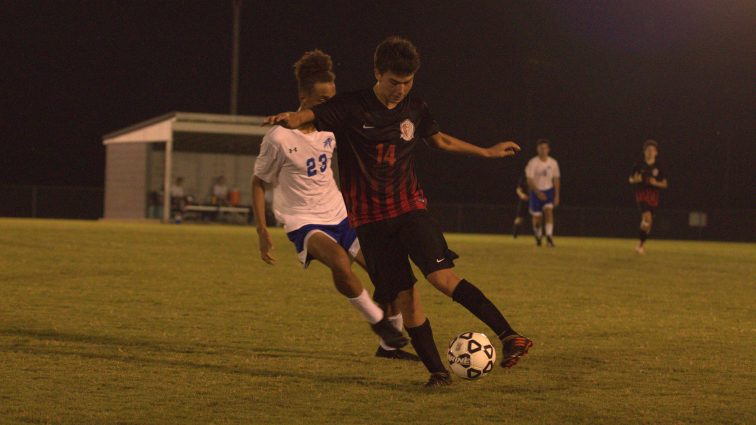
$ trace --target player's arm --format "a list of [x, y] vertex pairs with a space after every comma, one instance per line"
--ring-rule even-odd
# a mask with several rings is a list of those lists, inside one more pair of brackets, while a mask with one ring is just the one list
[[266, 216], [265, 190], [264, 181], [257, 176], [253, 176], [252, 183], [252, 206], [256, 223], [259, 242], [259, 247], [262, 260], [271, 265], [275, 263], [276, 259], [271, 254], [273, 247], [272, 239], [267, 229]]
[[668, 187], [668, 183], [666, 178], [659, 180], [653, 177], [652, 176], [649, 180], [649, 184], [653, 186], [661, 189], [665, 189]]
[[306, 109], [295, 112], [285, 112], [266, 117], [262, 125], [280, 125], [289, 129], [295, 129], [300, 127], [315, 120], [315, 115], [311, 109]]
[[527, 177], [527, 182], [531, 192], [535, 194], [542, 201], [547, 199], [546, 195], [541, 191], [536, 188], [534, 181], [532, 177]]
[[558, 206], [560, 203], [560, 189], [561, 185], [560, 181], [560, 177], [555, 177], [553, 178], [554, 190], [555, 188], [554, 206]]
[[640, 172], [637, 167], [633, 169], [632, 173], [628, 179], [629, 184], [637, 184], [642, 182], [642, 176]]
[[524, 191], [520, 185], [519, 184], [516, 188], [516, 193], [519, 199], [523, 200], [524, 201], [528, 199], [528, 194]]
[[501, 142], [488, 148], [484, 148], [469, 143], [447, 134], [438, 131], [429, 138], [430, 145], [442, 150], [453, 153], [471, 155], [487, 158], [500, 158], [514, 155], [521, 150], [520, 146], [513, 142], [509, 141]]

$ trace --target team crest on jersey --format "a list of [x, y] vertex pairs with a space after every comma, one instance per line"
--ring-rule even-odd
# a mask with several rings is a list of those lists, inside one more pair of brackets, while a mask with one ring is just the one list
[[652, 171], [652, 175], [655, 177], [657, 177], [659, 173], [659, 170], [656, 168], [655, 167]]
[[410, 119], [406, 119], [400, 124], [401, 138], [409, 143], [414, 137], [415, 127]]
[[332, 142], [333, 144], [333, 139], [332, 137], [328, 137], [323, 143], [324, 143], [324, 149], [328, 148], [333, 149]]

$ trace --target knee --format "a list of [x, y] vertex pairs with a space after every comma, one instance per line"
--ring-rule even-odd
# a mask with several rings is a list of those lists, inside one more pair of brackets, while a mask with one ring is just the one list
[[425, 278], [436, 288], [446, 295], [451, 297], [458, 284], [461, 280], [456, 274], [449, 269], [444, 269], [431, 273]]

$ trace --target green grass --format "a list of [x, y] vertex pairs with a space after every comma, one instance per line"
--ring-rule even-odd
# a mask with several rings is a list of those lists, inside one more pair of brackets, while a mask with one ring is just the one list
[[[333, 289], [328, 271], [319, 263], [304, 271], [297, 264], [293, 249], [281, 231], [274, 232], [279, 264], [271, 268], [258, 259], [256, 237], [252, 228], [1, 219], [0, 224], [0, 423], [111, 424], [334, 424], [642, 423], [665, 424], [756, 423], [756, 375], [753, 364], [756, 347], [756, 244], [650, 241], [646, 257], [636, 256], [631, 240], [557, 238], [557, 249], [535, 248], [528, 237], [516, 240], [502, 236], [447, 235], [451, 247], [462, 255], [456, 268], [499, 305], [516, 328], [533, 339], [536, 345], [529, 356], [512, 370], [498, 369], [477, 383], [458, 380], [450, 388], [429, 392], [420, 388], [427, 376], [421, 365], [374, 359], [376, 340], [346, 301]], [[440, 348], [455, 334], [467, 330], [490, 331], [459, 306], [420, 282], [421, 293]]]

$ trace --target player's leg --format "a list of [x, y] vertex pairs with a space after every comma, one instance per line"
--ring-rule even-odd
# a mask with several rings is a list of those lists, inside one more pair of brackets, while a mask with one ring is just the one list
[[[379, 346], [376, 351], [376, 357], [403, 360], [416, 361], [420, 361], [419, 357], [411, 353], [398, 348], [391, 347], [382, 339], [379, 340]], [[392, 326], [400, 332], [404, 329], [404, 323], [402, 314], [398, 304], [398, 299], [394, 299], [393, 301], [381, 306], [385, 312], [387, 319]], [[363, 253], [360, 249], [353, 257], [354, 261], [367, 271], [367, 267], [365, 261]]]
[[650, 206], [645, 203], [641, 203], [640, 207], [642, 211], [641, 217], [641, 221], [639, 231], [639, 243], [635, 250], [640, 254], [645, 254], [645, 243], [651, 230], [653, 222], [653, 214]]
[[334, 284], [337, 290], [343, 295], [347, 297], [349, 301], [361, 314], [370, 325], [374, 332], [390, 347], [398, 348], [407, 344], [407, 339], [391, 325], [385, 316], [383, 310], [374, 303], [358, 278], [351, 269], [351, 260], [346, 251], [327, 234], [320, 231], [313, 231], [307, 236], [305, 244], [309, 255], [323, 263], [331, 270]]
[[510, 367], [517, 363], [520, 356], [527, 354], [528, 350], [532, 345], [531, 341], [514, 331], [501, 312], [474, 284], [457, 276], [452, 269], [454, 265], [453, 260], [457, 256], [448, 247], [440, 228], [431, 218], [428, 214], [423, 212], [412, 214], [411, 219], [404, 227], [400, 233], [403, 246], [408, 250], [410, 257], [423, 272], [426, 278], [434, 287], [460, 304], [491, 328], [498, 337], [502, 340], [504, 347], [501, 366]]
[[364, 256], [368, 273], [375, 286], [374, 298], [377, 302], [388, 304], [396, 300], [404, 320], [404, 326], [410, 336], [412, 345], [431, 376], [426, 386], [438, 386], [451, 384], [451, 378], [442, 361], [435, 344], [429, 320], [425, 316], [415, 285], [416, 280], [408, 259], [408, 254], [400, 242], [396, 223], [400, 219], [392, 219], [360, 226], [357, 231]]
[[531, 192], [529, 202], [529, 212], [531, 216], [534, 237], [535, 237], [537, 246], [541, 246], [542, 236], [543, 236], [542, 227], [542, 220], [543, 216], [541, 200], [534, 194], [536, 193]]
[[544, 221], [545, 221], [544, 226], [547, 243], [548, 247], [554, 247], [553, 239], [554, 217], [554, 209], [553, 204], [548, 204], [543, 207]]
[[524, 220], [522, 216], [520, 215], [519, 215], [514, 219], [512, 231], [513, 238], [517, 238], [519, 233], [520, 227], [521, 227]]
[[537, 246], [541, 246], [543, 234], [542, 222], [543, 216], [542, 212], [531, 212], [531, 216], [534, 238], [535, 236]]
[[406, 328], [410, 336], [412, 345], [426, 368], [432, 374], [425, 386], [430, 388], [444, 386], [451, 384], [451, 376], [447, 370], [436, 347], [431, 325], [429, 320], [425, 315], [417, 289], [413, 286], [412, 288], [402, 291], [397, 294], [398, 305], [403, 315], [407, 319], [405, 323]]

